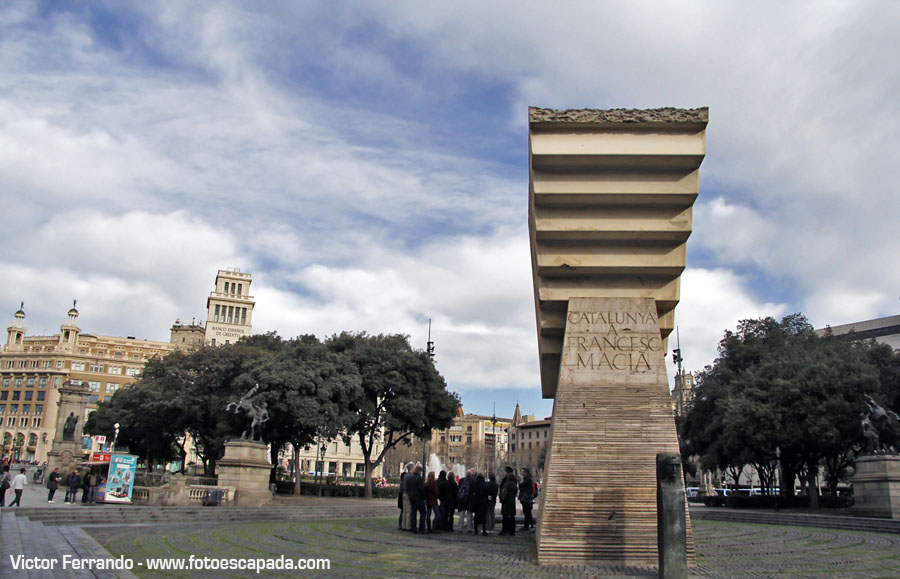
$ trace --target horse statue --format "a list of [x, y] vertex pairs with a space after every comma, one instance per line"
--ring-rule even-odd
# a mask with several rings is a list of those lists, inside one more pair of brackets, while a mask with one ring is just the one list
[[895, 447], [900, 429], [900, 417], [895, 413], [885, 409], [876, 402], [869, 394], [865, 394], [866, 410], [861, 416], [861, 425], [866, 454], [878, 455], [879, 454], [896, 453]]
[[265, 424], [269, 419], [267, 407], [267, 403], [263, 402], [260, 406], [256, 404], [252, 401], [252, 397], [258, 392], [259, 385], [255, 384], [252, 389], [241, 397], [238, 401], [229, 403], [224, 410], [238, 414], [243, 412], [250, 423], [249, 429], [243, 431], [240, 439], [262, 442], [262, 430]]

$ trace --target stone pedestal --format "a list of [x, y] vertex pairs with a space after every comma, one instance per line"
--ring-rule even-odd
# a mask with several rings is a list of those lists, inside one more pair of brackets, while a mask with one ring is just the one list
[[[573, 298], [569, 300], [559, 375], [537, 532], [537, 554], [540, 564], [591, 562], [614, 565], [653, 566], [658, 564], [656, 462], [657, 453], [679, 453], [656, 307], [653, 298]], [[685, 513], [688, 563], [693, 565], [693, 549], [690, 520]], [[672, 483], [683, 487], [682, 472], [678, 468]]]
[[900, 519], [900, 456], [893, 455], [889, 456], [864, 456], [857, 459], [856, 464], [856, 473], [851, 480], [854, 490], [854, 505], [851, 511], [860, 516]]
[[225, 455], [218, 463], [218, 487], [235, 487], [235, 492], [233, 505], [243, 507], [256, 507], [268, 504], [272, 499], [272, 494], [269, 488], [270, 471], [272, 467], [268, 459], [268, 449], [266, 444], [245, 440], [231, 440], [225, 444]]
[[[58, 466], [63, 479], [75, 469], [77, 463], [84, 460], [84, 454], [82, 450], [82, 430], [87, 399], [90, 390], [84, 385], [74, 385], [67, 381], [59, 389], [59, 395], [56, 430], [50, 451], [47, 456], [48, 466], [45, 477]], [[74, 422], [71, 432], [66, 430], [66, 423], [71, 417]]]

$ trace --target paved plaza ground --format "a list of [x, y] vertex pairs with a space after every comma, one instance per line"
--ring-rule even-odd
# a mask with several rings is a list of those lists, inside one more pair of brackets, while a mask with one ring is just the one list
[[[94, 528], [87, 531], [114, 554], [139, 559], [150, 557], [276, 557], [330, 558], [331, 569], [322, 576], [411, 577], [419, 575], [454, 577], [657, 577], [656, 568], [623, 568], [572, 566], [538, 567], [534, 562], [534, 533], [519, 533], [515, 537], [475, 536], [456, 532], [431, 535], [416, 535], [396, 530], [396, 518], [373, 518], [320, 521], [229, 524], [190, 528], [178, 526]], [[769, 525], [698, 521], [694, 523], [698, 566], [690, 572], [692, 577], [735, 578], [782, 577], [800, 578], [835, 577], [900, 577], [900, 535]], [[194, 575], [206, 577], [224, 576], [221, 571]], [[178, 576], [141, 572], [140, 576]]]
[[[279, 558], [329, 558], [331, 571], [312, 573], [285, 572], [281, 576], [316, 575], [320, 576], [411, 577], [415, 576], [476, 577], [520, 576], [525, 577], [657, 577], [656, 568], [634, 568], [567, 566], [541, 567], [534, 563], [534, 533], [519, 533], [515, 537], [475, 536], [456, 532], [431, 535], [416, 535], [396, 530], [396, 517], [341, 518], [353, 513], [353, 499], [319, 499], [335, 506], [335, 518], [262, 522], [187, 522], [183, 524], [158, 523], [147, 525], [88, 525], [83, 528], [112, 553], [140, 561], [150, 558]], [[698, 566], [690, 571], [693, 577], [730, 578], [788, 577], [792, 578], [843, 577], [900, 577], [900, 534], [880, 533], [693, 519]], [[46, 489], [34, 484], [28, 488], [22, 505], [55, 510], [110, 509], [104, 505], [88, 506], [46, 503]], [[150, 572], [143, 568], [134, 570], [141, 577], [196, 577], [255, 576], [248, 572]], [[382, 513], [392, 513], [394, 503], [385, 500]], [[307, 498], [298, 501], [307, 504], [318, 499]]]

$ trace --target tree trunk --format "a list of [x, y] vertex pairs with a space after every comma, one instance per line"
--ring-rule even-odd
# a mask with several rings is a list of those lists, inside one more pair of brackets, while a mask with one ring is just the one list
[[293, 467], [294, 479], [294, 492], [297, 496], [301, 494], [301, 481], [299, 465], [299, 452], [300, 450], [298, 445], [292, 445], [293, 449], [293, 459], [294, 463]]
[[811, 465], [808, 467], [807, 482], [807, 486], [810, 503], [809, 505], [811, 509], [819, 509], [819, 490], [817, 482], [818, 465]]

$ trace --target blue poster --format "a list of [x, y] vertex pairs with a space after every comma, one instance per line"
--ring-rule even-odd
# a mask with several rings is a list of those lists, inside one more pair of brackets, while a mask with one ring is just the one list
[[131, 502], [132, 493], [136, 470], [137, 457], [133, 455], [127, 455], [113, 454], [111, 457], [106, 485], [105, 502], [119, 502], [126, 503]]

